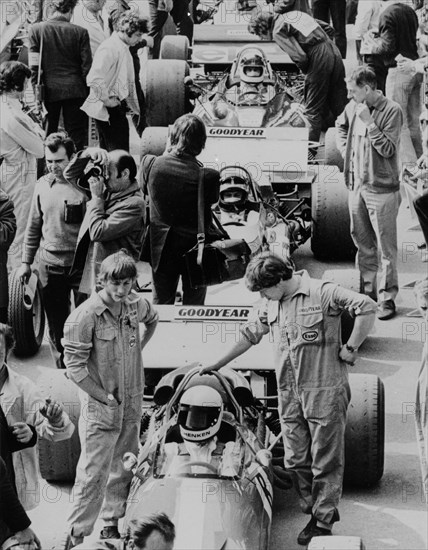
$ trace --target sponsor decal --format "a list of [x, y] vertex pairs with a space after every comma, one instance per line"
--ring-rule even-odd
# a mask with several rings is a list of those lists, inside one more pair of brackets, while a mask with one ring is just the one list
[[311, 342], [315, 341], [318, 337], [318, 331], [314, 330], [310, 331], [309, 331], [302, 333], [302, 337], [305, 341], [310, 342]]
[[309, 306], [298, 308], [297, 313], [298, 314], [306, 315], [309, 314], [318, 313], [322, 313], [322, 310], [321, 305], [312, 305], [314, 306]]
[[208, 130], [208, 136], [221, 137], [219, 136], [236, 138], [237, 137], [260, 138], [265, 138], [266, 136], [265, 129], [255, 128], [251, 128], [219, 127], [210, 127]]
[[266, 473], [261, 466], [252, 463], [248, 469], [249, 475], [251, 480], [255, 483], [258, 492], [261, 498], [264, 507], [270, 519], [272, 518], [273, 491], [272, 486]]
[[220, 321], [228, 320], [226, 321], [244, 321], [248, 320], [249, 315], [251, 308], [244, 306], [232, 306], [228, 307], [222, 306], [200, 306], [196, 307], [192, 306], [184, 306], [176, 308], [174, 319], [176, 320], [189, 321], [213, 320]]

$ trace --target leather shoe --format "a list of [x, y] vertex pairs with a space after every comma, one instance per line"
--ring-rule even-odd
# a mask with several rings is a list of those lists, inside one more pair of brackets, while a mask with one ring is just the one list
[[395, 304], [393, 300], [385, 300], [387, 301], [383, 301], [378, 305], [377, 312], [377, 318], [380, 320], [386, 320], [390, 319], [395, 316], [396, 312], [396, 309]]
[[315, 517], [311, 517], [311, 519], [305, 527], [299, 534], [297, 539], [298, 545], [308, 545], [312, 538], [316, 536], [328, 536], [332, 534], [331, 530], [323, 528], [317, 526], [317, 521]]
[[103, 528], [100, 534], [100, 539], [118, 539], [120, 538], [120, 534], [118, 530], [118, 527], [113, 525], [114, 526], [107, 526]]

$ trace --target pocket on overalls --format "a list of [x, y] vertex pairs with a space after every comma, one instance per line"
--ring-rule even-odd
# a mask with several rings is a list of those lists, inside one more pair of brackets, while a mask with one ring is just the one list
[[323, 319], [322, 311], [310, 314], [297, 316], [295, 323], [291, 324], [287, 327], [290, 339], [290, 346], [295, 347], [305, 345], [319, 345], [324, 342]]
[[95, 331], [95, 335], [98, 342], [97, 349], [98, 347], [98, 360], [103, 364], [110, 364], [115, 361], [116, 357], [115, 351], [117, 332], [116, 328], [112, 326], [105, 325], [98, 327]]

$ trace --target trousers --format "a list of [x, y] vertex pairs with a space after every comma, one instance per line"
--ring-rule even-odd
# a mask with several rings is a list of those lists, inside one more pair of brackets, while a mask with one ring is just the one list
[[[401, 199], [400, 191], [379, 194], [362, 187], [358, 187], [349, 193], [349, 203], [351, 222], [351, 235], [357, 248], [356, 265], [362, 275], [365, 293], [376, 301], [378, 296], [380, 301], [394, 300], [398, 292], [399, 287], [398, 283], [397, 262], [398, 247], [397, 242], [397, 217]], [[379, 252], [381, 259], [381, 275], [378, 289], [377, 280], [379, 265]]]
[[71, 534], [77, 537], [90, 535], [100, 512], [104, 521], [116, 521], [124, 516], [127, 498], [133, 473], [125, 471], [122, 466], [122, 456], [126, 452], [138, 453], [138, 439], [142, 405], [142, 395], [127, 398], [115, 409], [95, 400], [80, 390], [81, 413], [79, 419], [79, 436], [81, 444], [81, 454], [78, 462], [75, 482], [72, 495], [72, 508], [68, 518]]

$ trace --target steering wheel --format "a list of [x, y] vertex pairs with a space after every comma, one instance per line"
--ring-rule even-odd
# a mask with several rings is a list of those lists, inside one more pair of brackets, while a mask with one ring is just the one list
[[179, 469], [178, 467], [177, 473], [179, 473], [183, 470], [188, 467], [195, 466], [203, 467], [215, 474], [217, 475], [218, 473], [217, 468], [211, 464], [207, 462], [203, 461], [191, 461], [181, 465]]

